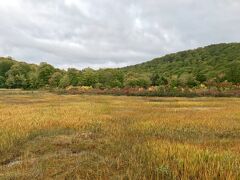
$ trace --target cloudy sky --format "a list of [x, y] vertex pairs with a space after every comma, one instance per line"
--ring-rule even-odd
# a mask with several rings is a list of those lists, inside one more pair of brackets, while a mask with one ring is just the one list
[[165, 54], [215, 43], [228, 42], [240, 42], [240, 0], [0, 0], [0, 56], [9, 56], [29, 62], [36, 63], [43, 61], [47, 62], [61, 68], [74, 67], [78, 68], [91, 67], [95, 68], [104, 67], [118, 67], [142, 62]]

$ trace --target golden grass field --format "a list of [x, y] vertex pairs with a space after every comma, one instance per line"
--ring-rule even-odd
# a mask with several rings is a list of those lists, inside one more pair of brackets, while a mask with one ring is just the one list
[[56, 95], [45, 92], [30, 92], [1, 90], [0, 95], [0, 179], [147, 179], [240, 179], [240, 99], [236, 98], [167, 98], [111, 96], [63, 95]]

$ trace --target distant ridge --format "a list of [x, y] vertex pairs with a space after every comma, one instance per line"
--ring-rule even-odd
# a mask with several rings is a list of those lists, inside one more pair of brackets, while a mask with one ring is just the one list
[[183, 51], [166, 55], [162, 57], [156, 58], [150, 61], [139, 64], [121, 68], [125, 71], [132, 71], [140, 73], [151, 73], [156, 72], [167, 76], [176, 75], [180, 75], [183, 73], [193, 73], [199, 71], [203, 73], [208, 77], [214, 77], [219, 74], [226, 73], [232, 64], [236, 63], [240, 63], [240, 43], [223, 43], [219, 44], [215, 44], [204, 47], [201, 47], [196, 49]]

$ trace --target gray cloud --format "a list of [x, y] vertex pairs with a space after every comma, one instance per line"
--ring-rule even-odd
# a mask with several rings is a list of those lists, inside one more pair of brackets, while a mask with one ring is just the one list
[[29, 62], [37, 63], [45, 61], [62, 68], [73, 67], [82, 68], [90, 66], [95, 68], [124, 66], [141, 62], [169, 53], [214, 43], [227, 42], [235, 42], [240, 41], [240, 4], [239, 0], [167, 0], [123, 0], [119, 1], [107, 0], [40, 0], [0, 0], [0, 56], [11, 56], [17, 59], [22, 59]]

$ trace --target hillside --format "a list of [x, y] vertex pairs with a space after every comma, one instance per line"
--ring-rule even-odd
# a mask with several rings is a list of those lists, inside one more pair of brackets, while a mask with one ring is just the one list
[[139, 73], [151, 73], [156, 72], [168, 76], [176, 75], [180, 75], [184, 73], [192, 73], [201, 72], [209, 78], [213, 78], [222, 73], [227, 73], [232, 66], [240, 63], [240, 43], [230, 43], [228, 44], [219, 44], [207, 46], [203, 48], [193, 49], [195, 50], [189, 50], [167, 55], [163, 57], [153, 59], [153, 60], [144, 63], [123, 68], [124, 71], [133, 71]]
[[236, 84], [240, 84], [240, 43], [231, 43], [229, 44], [220, 44], [207, 46], [203, 48], [199, 48], [194, 50], [189, 50], [167, 55], [163, 57], [157, 58], [151, 61], [136, 65], [122, 68], [110, 69], [112, 68], [95, 70], [88, 68], [81, 70], [71, 68], [67, 70], [60, 70], [46, 63], [41, 63], [40, 65], [28, 64], [23, 62], [19, 62], [10, 58], [0, 58], [0, 88], [14, 88], [35, 89], [48, 87], [55, 88], [65, 88], [69, 86], [89, 86], [100, 89], [123, 88], [131, 88], [140, 87], [147, 88], [151, 86], [165, 86], [169, 88], [180, 87], [189, 87], [191, 88], [200, 86], [201, 84], [218, 83], [226, 82]]

